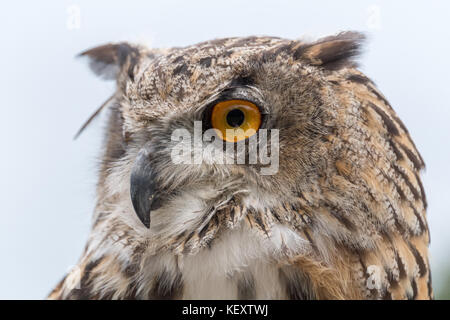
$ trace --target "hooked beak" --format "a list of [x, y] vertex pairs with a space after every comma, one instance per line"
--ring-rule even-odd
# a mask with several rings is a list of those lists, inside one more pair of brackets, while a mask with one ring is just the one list
[[130, 180], [130, 191], [132, 203], [135, 211], [138, 217], [147, 228], [150, 228], [150, 212], [156, 210], [161, 206], [160, 201], [160, 197], [156, 183], [156, 174], [151, 160], [153, 149], [150, 145], [145, 145], [139, 152], [132, 170]]

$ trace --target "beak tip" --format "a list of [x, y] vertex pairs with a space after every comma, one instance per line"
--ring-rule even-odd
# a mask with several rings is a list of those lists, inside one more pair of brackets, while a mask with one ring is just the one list
[[147, 203], [143, 203], [134, 197], [133, 198], [133, 193], [131, 197], [134, 211], [139, 220], [149, 229], [150, 227], [150, 207]]

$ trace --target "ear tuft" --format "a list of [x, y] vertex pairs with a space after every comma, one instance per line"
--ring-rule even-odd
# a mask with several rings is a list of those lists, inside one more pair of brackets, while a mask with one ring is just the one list
[[107, 44], [90, 49], [83, 52], [78, 55], [82, 57], [85, 56], [89, 58], [89, 65], [92, 71], [98, 76], [104, 79], [109, 80], [117, 79], [117, 77], [121, 69], [130, 57], [130, 62], [129, 75], [132, 75], [132, 68], [137, 61], [139, 54], [138, 48], [129, 44], [124, 42], [125, 43], [111, 44]]
[[312, 43], [303, 45], [298, 48], [294, 54], [294, 58], [303, 60], [312, 65], [320, 66], [329, 70], [334, 70], [349, 66], [356, 66], [355, 58], [360, 55], [362, 46], [366, 38], [364, 34], [357, 32], [347, 31], [349, 32], [343, 32], [333, 36], [322, 38]]

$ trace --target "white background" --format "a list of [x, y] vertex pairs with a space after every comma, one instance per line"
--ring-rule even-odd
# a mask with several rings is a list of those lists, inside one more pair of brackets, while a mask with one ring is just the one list
[[[449, 149], [450, 129], [448, 125], [450, 118], [449, 98], [450, 1], [253, 1], [130, 1], [74, 1], [3, 1], [0, 9], [0, 86], [1, 90], [0, 161], [0, 298], [40, 299], [45, 297], [70, 266], [76, 263], [86, 241], [95, 197], [96, 171], [104, 119], [97, 120], [76, 142], [72, 139], [79, 126], [113, 92], [113, 83], [101, 81], [91, 74], [84, 61], [75, 58], [76, 54], [87, 48], [112, 41], [126, 40], [143, 42], [155, 47], [181, 46], [220, 37], [254, 35], [268, 35], [297, 38], [307, 35], [314, 37], [335, 33], [342, 30], [359, 30], [369, 33], [370, 39], [362, 59], [362, 69], [377, 83], [408, 127], [427, 164], [424, 182], [429, 202], [429, 222], [431, 230], [431, 258], [435, 291], [448, 286], [441, 275], [449, 268], [448, 248], [450, 244], [449, 209], [450, 190]], [[77, 10], [80, 18], [77, 24]]]

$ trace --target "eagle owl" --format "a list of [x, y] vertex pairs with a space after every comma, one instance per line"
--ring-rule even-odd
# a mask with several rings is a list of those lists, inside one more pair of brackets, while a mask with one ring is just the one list
[[[357, 69], [356, 59], [365, 38], [358, 32], [344, 32], [314, 41], [289, 40], [275, 37], [252, 37], [217, 39], [182, 48], [152, 49], [127, 43], [109, 44], [91, 49], [80, 54], [89, 59], [91, 68], [100, 77], [116, 80], [116, 91], [104, 105], [109, 114], [97, 190], [97, 200], [89, 239], [77, 266], [58, 284], [48, 298], [55, 299], [429, 299], [433, 297], [428, 256], [429, 233], [426, 217], [427, 202], [419, 174], [425, 165], [405, 126], [373, 82]], [[217, 134], [213, 140], [222, 141], [221, 147], [213, 146], [218, 152], [227, 147], [236, 154], [243, 153], [245, 162], [223, 163], [211, 161], [176, 162], [173, 158], [173, 149], [182, 142], [172, 139], [176, 130], [194, 134], [199, 122], [201, 133], [211, 128]], [[266, 155], [278, 155], [277, 171], [264, 175], [261, 170], [269, 166], [258, 152], [254, 162], [247, 161], [253, 149], [238, 150], [238, 142], [249, 145], [252, 137], [262, 137], [263, 129], [267, 139], [254, 140], [257, 148], [270, 149]], [[238, 132], [238, 128], [253, 129], [249, 134], [228, 136], [224, 128]], [[207, 140], [200, 140], [199, 147], [206, 146]]]

